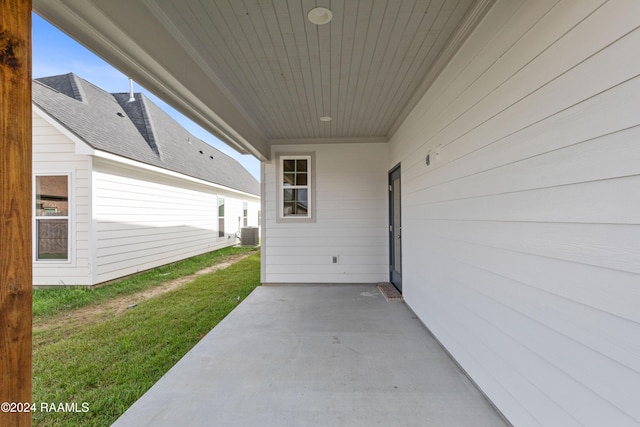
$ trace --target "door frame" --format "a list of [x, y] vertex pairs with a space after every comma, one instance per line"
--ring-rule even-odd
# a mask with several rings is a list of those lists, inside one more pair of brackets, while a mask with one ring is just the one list
[[[389, 281], [402, 293], [402, 233], [401, 210], [401, 164], [399, 163], [388, 172], [389, 201], [388, 206], [389, 214], [388, 218], [389, 232]], [[395, 203], [396, 191], [398, 199], [397, 208]], [[398, 182], [397, 188], [394, 188], [394, 181]], [[394, 219], [397, 219], [398, 225], [394, 224]], [[400, 240], [399, 244], [396, 247], [396, 240]], [[399, 271], [394, 268], [399, 265]]]

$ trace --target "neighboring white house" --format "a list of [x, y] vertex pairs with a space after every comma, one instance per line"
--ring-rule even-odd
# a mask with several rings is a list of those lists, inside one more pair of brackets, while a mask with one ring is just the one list
[[35, 79], [33, 86], [33, 168], [34, 202], [33, 285], [92, 285], [238, 243], [237, 234], [243, 226], [258, 226], [259, 184], [238, 162], [193, 136], [142, 94], [110, 94], [74, 74]]
[[262, 159], [262, 282], [267, 283], [344, 283], [394, 281], [402, 290], [405, 301], [508, 420], [517, 426], [640, 426], [640, 129], [640, 0], [549, 0], [371, 1], [323, 2], [333, 9], [331, 23], [320, 27], [306, 19], [315, 2], [286, 1], [268, 2], [178, 2], [100, 2], [34, 1], [36, 11], [137, 79], [161, 92], [184, 112], [226, 135], [223, 140]]

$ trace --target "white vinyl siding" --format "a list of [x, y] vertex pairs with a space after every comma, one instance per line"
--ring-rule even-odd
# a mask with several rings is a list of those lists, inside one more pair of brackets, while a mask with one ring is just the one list
[[238, 243], [234, 236], [238, 229], [238, 219], [242, 214], [242, 200], [232, 197], [232, 193], [225, 194], [225, 238], [218, 238], [218, 195], [214, 189], [206, 186], [101, 159], [96, 159], [94, 165], [94, 206], [96, 226], [96, 275], [95, 284]]
[[640, 406], [636, 403], [640, 390], [640, 262], [640, 144], [640, 3], [633, 1], [527, 1], [499, 0], [392, 138], [390, 166], [402, 161], [404, 297], [410, 306], [514, 425], [609, 425], [624, 426], [640, 424]]
[[[269, 283], [370, 283], [388, 280], [387, 215], [387, 178], [386, 165], [388, 154], [387, 144], [351, 144], [347, 145], [319, 145], [277, 146], [272, 154], [272, 162], [264, 164], [264, 189], [265, 205], [263, 213], [266, 233], [263, 243], [263, 281]], [[314, 152], [316, 197], [315, 208], [315, 223], [290, 223], [277, 221], [277, 171], [276, 160], [279, 153], [296, 154]], [[337, 263], [333, 264], [333, 257], [337, 257]]]
[[[227, 241], [230, 240], [235, 243], [239, 243], [236, 239], [242, 227], [243, 215], [243, 200], [238, 198], [232, 198], [224, 196], [225, 204], [225, 235], [224, 237]], [[252, 226], [257, 226], [257, 221], [249, 223]], [[258, 209], [254, 204], [251, 208]]]
[[69, 236], [69, 259], [65, 261], [36, 261], [36, 239], [37, 233], [35, 219], [33, 232], [34, 244], [33, 284], [46, 286], [53, 285], [86, 285], [91, 284], [91, 258], [89, 239], [91, 223], [90, 206], [90, 158], [86, 155], [76, 154], [76, 144], [50, 123], [51, 118], [45, 118], [35, 107], [32, 116], [32, 123], [33, 147], [32, 151], [33, 167], [33, 176], [46, 175], [62, 175], [69, 176], [69, 206], [70, 214], [68, 218]]

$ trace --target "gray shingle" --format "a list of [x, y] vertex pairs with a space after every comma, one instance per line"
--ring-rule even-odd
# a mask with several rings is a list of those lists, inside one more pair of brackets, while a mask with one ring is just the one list
[[135, 101], [129, 102], [129, 93], [110, 94], [70, 72], [69, 74], [35, 79], [33, 86], [33, 102], [83, 140], [93, 148], [159, 167], [252, 194], [260, 195], [260, 186], [257, 180], [237, 161], [192, 135], [172, 118], [141, 93], [135, 93]]
[[76, 84], [76, 80], [73, 74], [69, 73], [69, 74], [60, 75], [40, 78], [38, 81], [52, 88], [55, 88], [59, 92], [64, 94], [81, 102], [84, 102], [84, 97], [81, 91], [81, 87]]
[[129, 99], [129, 94], [125, 93], [114, 93], [113, 95], [125, 112], [128, 117], [136, 127], [147, 143], [156, 154], [161, 157], [154, 133], [151, 124], [151, 120], [148, 115], [145, 107], [144, 107], [141, 94], [137, 94], [131, 102]]

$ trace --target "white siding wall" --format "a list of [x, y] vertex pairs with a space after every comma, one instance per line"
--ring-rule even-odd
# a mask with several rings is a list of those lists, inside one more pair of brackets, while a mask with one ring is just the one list
[[259, 217], [260, 213], [260, 202], [248, 201], [248, 221], [247, 226], [252, 227], [259, 227], [260, 225]]
[[[272, 161], [264, 164], [264, 188], [265, 208], [263, 213], [265, 226], [263, 241], [263, 281], [267, 283], [368, 283], [388, 280], [387, 217], [387, 175], [388, 147], [384, 144], [351, 144], [347, 145], [317, 145], [277, 146], [272, 154]], [[278, 152], [289, 154], [298, 152], [315, 153], [316, 203], [316, 223], [276, 223], [276, 166], [275, 161]], [[338, 256], [338, 264], [332, 264], [332, 256]]]
[[[404, 255], [404, 297], [414, 310], [515, 426], [640, 425], [640, 169], [640, 1], [587, 1], [499, 0], [468, 42], [447, 67], [391, 141], [392, 165], [402, 160]], [[424, 163], [428, 151], [433, 159], [430, 167]]]
[[[225, 234], [229, 237], [235, 239], [235, 236], [242, 226], [243, 206], [242, 200], [225, 197]], [[237, 241], [233, 240], [234, 244]]]
[[44, 174], [71, 174], [70, 189], [70, 212], [69, 225], [71, 230], [70, 237], [70, 262], [46, 261], [35, 261], [35, 253], [33, 268], [33, 284], [37, 286], [42, 285], [86, 285], [90, 284], [91, 271], [89, 241], [89, 237], [91, 221], [90, 208], [90, 156], [76, 154], [75, 143], [50, 124], [34, 108], [33, 117], [33, 175]]
[[[239, 195], [158, 173], [95, 158], [94, 165], [94, 204], [96, 235], [96, 271], [95, 284], [238, 243], [234, 235], [238, 229], [238, 217], [242, 215], [242, 201]], [[218, 196], [225, 197], [225, 237], [218, 237]], [[251, 202], [257, 204], [256, 198]]]

